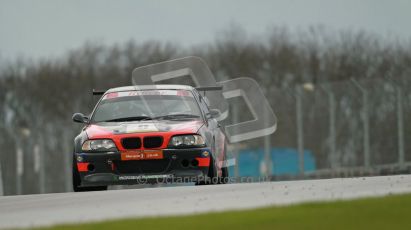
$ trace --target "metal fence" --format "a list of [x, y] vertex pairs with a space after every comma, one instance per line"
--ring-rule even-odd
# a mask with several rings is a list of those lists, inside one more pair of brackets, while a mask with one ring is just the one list
[[[304, 178], [388, 174], [410, 172], [411, 162], [411, 82], [407, 76], [356, 81], [356, 80], [323, 84], [305, 84], [290, 88], [279, 89], [270, 86], [265, 88], [265, 93], [278, 118], [278, 131], [270, 136], [247, 141], [231, 146], [230, 150], [238, 157], [238, 163], [232, 170], [232, 176], [269, 176], [274, 179]], [[2, 180], [1, 185], [5, 195], [71, 191], [71, 158], [73, 138], [81, 127], [70, 122], [69, 116], [44, 123], [37, 123], [36, 114], [30, 114], [34, 117], [31, 124], [9, 127], [5, 118], [0, 125], [1, 135], [0, 173]], [[287, 156], [283, 149], [296, 153], [296, 161], [289, 161], [297, 171], [283, 171], [277, 174], [276, 168], [281, 162], [278, 156]], [[240, 161], [241, 156], [248, 152], [255, 151], [262, 148], [264, 157], [253, 160]], [[251, 165], [257, 165], [261, 169], [259, 175], [242, 173]], [[315, 168], [307, 169], [307, 153], [314, 160]], [[273, 155], [275, 151], [278, 155]]]
[[[411, 165], [411, 104], [410, 81], [408, 77], [391, 77], [358, 81], [354, 80], [323, 84], [313, 84], [309, 83], [286, 89], [273, 89], [266, 92], [278, 118], [278, 131], [268, 139], [257, 140], [260, 146], [265, 146], [265, 156], [261, 160], [273, 158], [275, 150], [284, 147], [294, 149], [298, 156], [294, 164], [298, 164], [298, 172], [290, 170], [288, 176], [287, 173], [277, 174], [269, 172], [273, 179], [302, 178], [319, 178], [341, 176], [374, 175], [401, 173], [409, 173]], [[259, 147], [253, 143], [249, 142], [238, 147], [233, 146], [234, 151], [243, 153]], [[308, 150], [315, 160], [315, 170], [306, 170], [304, 161]], [[279, 162], [273, 160], [265, 162], [264, 169], [278, 167]], [[242, 168], [247, 168], [246, 164], [240, 163], [233, 172], [240, 172], [235, 175], [241, 175]], [[262, 169], [260, 176], [268, 175]]]

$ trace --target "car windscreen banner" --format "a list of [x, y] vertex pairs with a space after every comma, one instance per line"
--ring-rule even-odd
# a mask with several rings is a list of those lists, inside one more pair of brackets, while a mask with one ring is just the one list
[[189, 91], [185, 90], [135, 90], [131, 91], [126, 91], [114, 92], [108, 93], [103, 96], [102, 100], [113, 99], [123, 97], [132, 97], [139, 96], [143, 97], [146, 96], [172, 96], [189, 97], [193, 97], [193, 96]]
[[217, 82], [209, 67], [201, 58], [195, 57], [186, 57], [184, 58], [158, 63], [136, 68], [132, 73], [132, 83], [137, 86], [146, 85], [169, 84], [176, 84], [189, 85], [197, 87], [222, 86], [222, 90], [217, 90], [200, 92], [206, 99], [211, 109], [217, 109], [222, 113], [217, 119], [224, 128], [225, 132], [230, 143], [235, 143], [269, 135], [275, 132], [277, 125], [277, 119], [270, 105], [257, 82], [251, 78], [235, 78], [225, 81]]

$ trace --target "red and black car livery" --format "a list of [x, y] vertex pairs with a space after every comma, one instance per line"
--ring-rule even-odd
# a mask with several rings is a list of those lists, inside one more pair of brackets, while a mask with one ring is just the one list
[[73, 114], [73, 121], [86, 124], [80, 134], [75, 138], [73, 158], [73, 191], [106, 190], [108, 185], [129, 184], [169, 181], [194, 182], [198, 184], [217, 183], [223, 183], [227, 181], [228, 171], [224, 164], [226, 157], [226, 138], [216, 119], [220, 115], [218, 110], [210, 110], [204, 97], [200, 94], [199, 90], [216, 90], [218, 87], [204, 87], [198, 90], [192, 87], [183, 85], [147, 85], [143, 86], [130, 86], [110, 89], [102, 94], [102, 96], [89, 117], [79, 113]]

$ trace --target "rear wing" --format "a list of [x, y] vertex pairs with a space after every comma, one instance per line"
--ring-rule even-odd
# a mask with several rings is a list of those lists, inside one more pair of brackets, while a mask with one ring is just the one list
[[105, 90], [99, 90], [93, 89], [92, 92], [93, 97], [95, 95], [102, 95], [107, 91]]
[[208, 86], [204, 87], [196, 87], [195, 89], [198, 91], [215, 91], [222, 90], [223, 88], [223, 86]]
[[90, 108], [94, 108], [94, 107], [98, 101], [101, 97], [107, 90], [99, 90], [93, 89], [92, 92], [91, 101], [91, 105], [92, 107]]
[[[206, 86], [204, 87], [196, 87], [195, 89], [198, 91], [218, 91], [223, 89], [223, 86]], [[92, 95], [95, 96], [102, 95], [108, 90], [99, 90], [93, 89], [92, 91]]]

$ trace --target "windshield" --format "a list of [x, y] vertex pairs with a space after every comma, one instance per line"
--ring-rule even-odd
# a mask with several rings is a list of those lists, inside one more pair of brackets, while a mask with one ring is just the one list
[[199, 107], [191, 91], [185, 90], [142, 90], [138, 91], [130, 91], [109, 93], [104, 96], [98, 105], [94, 113], [92, 120], [94, 122], [105, 122], [128, 121], [140, 120], [163, 119], [187, 119], [200, 118], [201, 115]]

